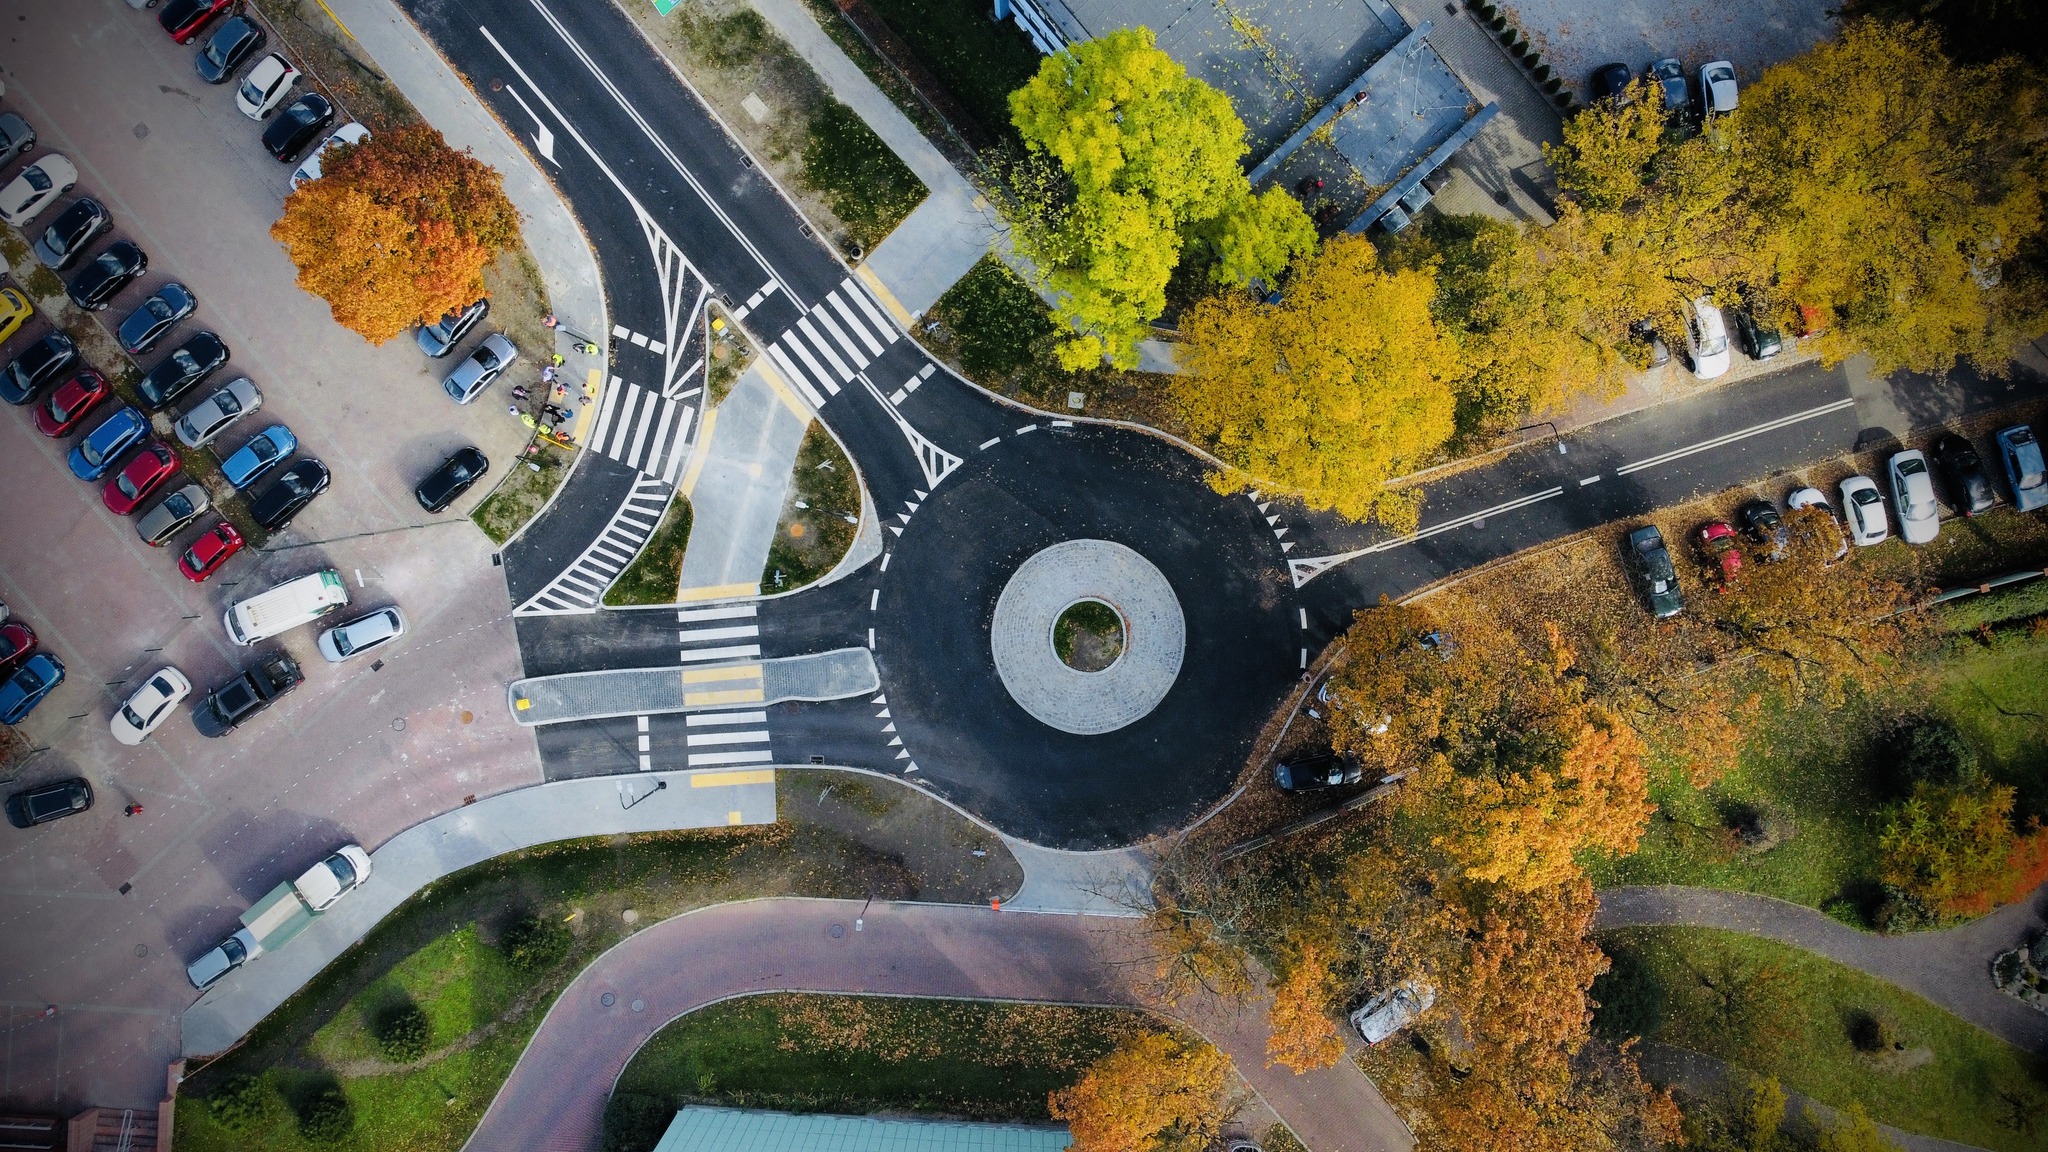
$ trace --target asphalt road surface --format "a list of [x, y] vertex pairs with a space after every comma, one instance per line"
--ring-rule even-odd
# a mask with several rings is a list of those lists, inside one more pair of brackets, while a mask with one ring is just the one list
[[[604, 0], [404, 0], [413, 17], [554, 176], [597, 246], [619, 330], [662, 334], [702, 283], [744, 314], [743, 325], [849, 450], [887, 528], [885, 554], [838, 582], [709, 619], [663, 610], [520, 614], [519, 633], [528, 674], [687, 663], [692, 648], [774, 657], [861, 645], [874, 650], [883, 688], [873, 699], [775, 706], [747, 719], [778, 763], [832, 762], [903, 773], [1025, 839], [1071, 849], [1119, 845], [1180, 825], [1221, 794], [1243, 764], [1258, 726], [1286, 689], [1357, 608], [1566, 533], [1837, 456], [1890, 434], [1880, 421], [1932, 422], [2042, 394], [2040, 378], [1867, 381], [1810, 363], [1536, 445], [1428, 487], [1421, 531], [1402, 538], [1254, 496], [1219, 497], [1202, 484], [1202, 462], [1158, 437], [1024, 412], [954, 377], [902, 334], [626, 19]], [[1105, 736], [1071, 736], [1033, 720], [1006, 692], [989, 657], [989, 620], [1004, 583], [1022, 561], [1047, 545], [1075, 538], [1110, 539], [1135, 549], [1166, 573], [1187, 620], [1187, 652], [1175, 687], [1149, 716]], [[504, 555], [515, 602], [558, 579], [643, 477], [610, 459], [585, 458], [549, 513]], [[650, 716], [556, 725], [538, 733], [550, 778], [689, 766], [698, 755], [684, 716]], [[676, 370], [637, 342], [615, 341], [615, 372], [643, 380]]]

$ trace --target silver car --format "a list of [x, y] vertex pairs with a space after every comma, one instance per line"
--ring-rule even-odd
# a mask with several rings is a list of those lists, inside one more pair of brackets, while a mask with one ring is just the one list
[[340, 663], [397, 639], [406, 634], [407, 624], [401, 611], [393, 605], [322, 631], [317, 640], [317, 647], [324, 659], [331, 663]]
[[501, 333], [491, 333], [444, 379], [444, 390], [457, 403], [468, 404], [492, 384], [518, 357], [518, 349]]
[[167, 495], [137, 521], [136, 530], [139, 537], [149, 546], [160, 547], [210, 509], [210, 499], [204, 488], [196, 483], [187, 483]]
[[262, 403], [261, 393], [247, 377], [234, 380], [201, 400], [177, 420], [174, 427], [179, 440], [188, 448], [198, 449], [209, 443], [240, 418], [258, 410]]
[[0, 191], [0, 220], [11, 226], [23, 227], [76, 184], [77, 172], [73, 164], [62, 155], [48, 152]]

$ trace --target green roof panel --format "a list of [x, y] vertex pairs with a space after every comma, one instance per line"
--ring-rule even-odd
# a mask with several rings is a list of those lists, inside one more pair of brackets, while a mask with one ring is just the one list
[[1065, 1126], [1039, 1126], [914, 1119], [889, 1119], [691, 1106], [679, 1110], [654, 1152], [1064, 1152], [1072, 1142]]

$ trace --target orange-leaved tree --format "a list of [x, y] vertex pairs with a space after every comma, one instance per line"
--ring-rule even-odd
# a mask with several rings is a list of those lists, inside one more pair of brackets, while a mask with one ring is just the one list
[[1917, 782], [1908, 798], [1886, 809], [1880, 842], [1882, 878], [1944, 918], [1979, 916], [1998, 904], [2024, 896], [2032, 887], [2019, 887], [2024, 878], [2038, 880], [2048, 858], [2048, 831], [2033, 821], [2024, 836], [2017, 835], [2011, 821], [2015, 789], [1976, 774], [1953, 783]]
[[336, 321], [377, 344], [388, 340], [412, 324], [430, 322], [485, 295], [482, 270], [518, 240], [518, 214], [503, 193], [501, 174], [466, 153], [450, 148], [437, 130], [424, 125], [411, 125], [382, 132], [322, 156], [323, 177], [303, 185], [286, 199], [284, 216], [270, 230], [299, 269], [298, 286], [328, 301]]
[[1302, 944], [1273, 987], [1274, 997], [1269, 1010], [1269, 1034], [1267, 1044], [1268, 1061], [1288, 1067], [1298, 1074], [1335, 1065], [1344, 1056], [1345, 1046], [1330, 1015], [1329, 1006], [1336, 983], [1330, 949], [1320, 942], [1310, 941]]
[[1231, 1067], [1228, 1058], [1209, 1044], [1154, 1032], [1140, 1032], [1092, 1064], [1076, 1084], [1049, 1094], [1051, 1117], [1068, 1122], [1076, 1152], [1196, 1152], [1216, 1140], [1223, 1118], [1225, 1094]]

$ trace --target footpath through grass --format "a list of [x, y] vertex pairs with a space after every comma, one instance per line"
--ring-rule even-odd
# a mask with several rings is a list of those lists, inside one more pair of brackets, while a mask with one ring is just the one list
[[1615, 967], [1593, 985], [1597, 1028], [1618, 1039], [1633, 1036], [1707, 1053], [1833, 1106], [1862, 1105], [1873, 1118], [1904, 1130], [2004, 1152], [2048, 1148], [2048, 1062], [2017, 1049], [1911, 993], [1808, 952], [1731, 932], [1706, 929], [1634, 929], [1601, 937]]
[[930, 1113], [977, 1119], [1046, 1122], [1048, 1093], [1076, 1081], [1084, 1068], [1133, 1031], [1157, 1026], [1141, 1013], [1116, 1009], [918, 999], [775, 993], [708, 1006], [669, 1025], [648, 1042], [623, 1072], [606, 1116], [607, 1148], [620, 1152], [648, 1152], [678, 1106], [689, 1103], [862, 1115], [880, 1111]]

